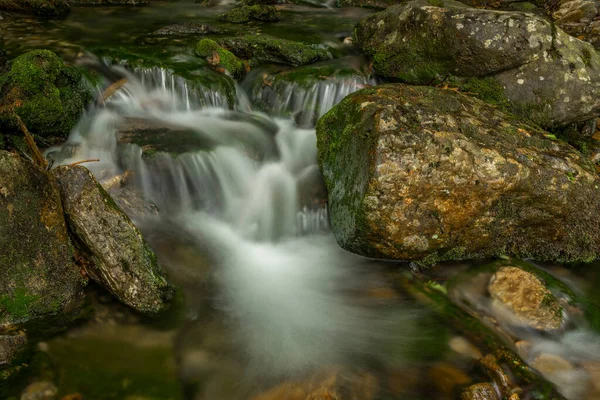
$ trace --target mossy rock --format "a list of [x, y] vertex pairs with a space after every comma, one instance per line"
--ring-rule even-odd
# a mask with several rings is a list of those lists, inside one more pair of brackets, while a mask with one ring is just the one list
[[62, 18], [69, 14], [70, 10], [70, 7], [68, 2], [64, 0], [0, 0], [0, 10], [29, 14], [45, 18]]
[[64, 217], [56, 180], [26, 160], [12, 153], [0, 150], [0, 325], [24, 325], [40, 322], [39, 327], [44, 321], [53, 320], [76, 308], [82, 298], [82, 289], [86, 282], [74, 261], [74, 250], [69, 238]]
[[274, 22], [281, 21], [283, 18], [281, 14], [274, 6], [256, 4], [258, 5], [244, 5], [236, 7], [219, 17], [219, 21], [238, 24], [241, 23], [246, 23], [251, 21]]
[[31, 132], [43, 137], [55, 137], [66, 138], [70, 131], [75, 125], [87, 103], [91, 100], [91, 94], [82, 81], [82, 75], [77, 69], [65, 66], [55, 54], [46, 50], [37, 50], [22, 55], [11, 61], [6, 73], [0, 77], [0, 93], [2, 97], [0, 117], [0, 128], [8, 132], [19, 132], [13, 117], [13, 111], [20, 117]]
[[127, 217], [110, 196], [95, 179], [89, 170], [80, 166], [71, 167], [61, 166], [51, 171], [58, 181], [61, 197], [71, 234], [82, 252], [92, 262], [85, 266], [87, 274], [95, 281], [104, 287], [123, 303], [142, 313], [157, 314], [167, 309], [174, 290], [167, 282], [162, 269], [154, 253], [131, 220]]
[[224, 72], [230, 75], [235, 79], [240, 80], [246, 73], [247, 69], [246, 64], [232, 53], [219, 45], [218, 43], [210, 39], [203, 39], [196, 45], [195, 52], [197, 56], [205, 58], [209, 64], [219, 72]]
[[355, 43], [372, 62], [377, 75], [408, 84], [429, 85], [448, 82], [450, 77], [465, 79], [494, 80], [497, 93], [502, 95], [513, 113], [519, 113], [545, 129], [554, 129], [600, 116], [600, 101], [596, 94], [600, 89], [600, 56], [591, 45], [571, 37], [545, 18], [535, 14], [471, 8], [452, 0], [416, 0], [390, 7], [361, 21], [355, 28]]
[[534, 126], [521, 123], [518, 119], [484, 103], [454, 91], [398, 84], [390, 84], [354, 92], [319, 120], [317, 130], [319, 163], [328, 189], [328, 200], [331, 224], [338, 243], [347, 250], [370, 257], [417, 261], [427, 266], [445, 260], [478, 259], [504, 255], [568, 263], [593, 261], [600, 256], [600, 217], [593, 212], [600, 206], [600, 179], [590, 161], [571, 146]]
[[245, 35], [245, 36], [220, 39], [219, 43], [238, 57], [249, 60], [251, 66], [256, 66], [267, 63], [284, 64], [295, 66], [299, 66], [330, 59], [331, 57], [328, 51], [317, 46], [289, 40], [281, 39], [263, 35]]

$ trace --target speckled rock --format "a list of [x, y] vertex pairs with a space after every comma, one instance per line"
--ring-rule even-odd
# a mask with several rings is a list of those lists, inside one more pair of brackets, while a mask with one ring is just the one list
[[70, 230], [77, 238], [82, 251], [86, 252], [92, 263], [85, 269], [91, 278], [106, 288], [122, 302], [141, 312], [150, 314], [162, 311], [168, 307], [168, 303], [173, 294], [173, 289], [166, 281], [161, 267], [152, 251], [139, 231], [131, 221], [119, 208], [86, 168], [79, 166], [72, 167], [62, 166], [52, 170], [58, 180], [62, 199]]
[[533, 328], [548, 331], [559, 329], [562, 324], [562, 308], [556, 299], [539, 278], [532, 274], [517, 267], [503, 267], [494, 274], [490, 281], [488, 288], [491, 298], [514, 313], [519, 321]]
[[481, 98], [493, 96], [505, 98], [505, 108], [528, 118], [546, 128], [554, 128], [600, 116], [600, 57], [591, 45], [569, 35], [542, 17], [532, 14], [471, 8], [457, 2], [446, 0], [435, 6], [426, 0], [416, 0], [403, 5], [393, 6], [360, 22], [355, 29], [356, 45], [370, 58], [377, 73], [383, 76], [414, 84], [430, 84], [443, 81], [452, 82], [452, 78], [490, 78], [495, 85], [482, 85], [468, 89]]
[[68, 235], [57, 185], [54, 179], [28, 161], [14, 154], [0, 150], [0, 330], [4, 327], [12, 325], [20, 325], [32, 322], [46, 322], [60, 319], [76, 308], [82, 298], [82, 289], [85, 283], [74, 261], [74, 252]]
[[0, 335], [0, 368], [6, 367], [11, 365], [16, 358], [18, 358], [26, 347], [28, 342], [26, 335], [22, 330], [17, 332], [11, 332], [11, 334], [4, 334]]
[[581, 39], [589, 42], [597, 48], [600, 47], [600, 32], [595, 29], [600, 26], [600, 1], [596, 0], [549, 0], [545, 2], [546, 8], [549, 12], [557, 25], [566, 32]]
[[600, 255], [600, 216], [596, 211], [600, 205], [600, 179], [589, 161], [569, 145], [538, 129], [520, 123], [513, 117], [476, 99], [448, 90], [399, 84], [389, 84], [354, 92], [318, 121], [317, 130], [319, 164], [327, 186], [331, 225], [338, 243], [347, 250], [367, 256], [401, 260], [418, 260], [426, 265], [442, 260], [472, 259], [503, 255], [565, 262], [592, 261]]
[[461, 396], [461, 400], [498, 400], [498, 396], [493, 386], [489, 383], [479, 383], [470, 386], [462, 391]]

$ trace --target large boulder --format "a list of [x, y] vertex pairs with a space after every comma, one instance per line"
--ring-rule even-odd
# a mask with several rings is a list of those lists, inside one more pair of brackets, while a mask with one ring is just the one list
[[81, 73], [75, 68], [65, 66], [55, 54], [46, 50], [37, 50], [22, 55], [11, 61], [7, 72], [0, 77], [0, 128], [6, 132], [19, 131], [13, 117], [16, 112], [31, 132], [43, 137], [53, 137], [66, 138], [69, 132], [73, 128], [85, 106], [91, 99], [91, 94], [83, 84]]
[[77, 243], [92, 262], [87, 266], [86, 271], [92, 279], [110, 291], [122, 302], [143, 313], [154, 314], [166, 309], [173, 294], [173, 289], [166, 281], [161, 267], [152, 251], [134, 224], [121, 210], [86, 168], [79, 166], [72, 167], [63, 166], [53, 169], [53, 174], [58, 180], [62, 199], [70, 230], [77, 239]]
[[74, 261], [74, 250], [69, 239], [63, 213], [58, 186], [54, 178], [16, 154], [0, 151], [0, 331], [7, 326], [42, 322], [57, 321], [76, 309], [81, 300], [83, 287], [86, 282]]
[[39, 17], [48, 18], [64, 18], [70, 11], [69, 1], [61, 0], [0, 0], [0, 10], [4, 10], [8, 11], [34, 15]]
[[563, 262], [590, 262], [600, 255], [600, 179], [589, 161], [569, 145], [534, 127], [521, 124], [513, 117], [478, 100], [450, 90], [394, 84], [354, 92], [318, 121], [317, 130], [319, 162], [328, 190], [329, 211], [333, 231], [340, 245], [347, 250], [367, 256], [399, 260], [417, 260], [426, 265], [443, 260], [474, 259], [505, 255]]
[[600, 115], [600, 57], [591, 45], [570, 36], [542, 17], [532, 14], [471, 8], [450, 0], [433, 3], [443, 7], [434, 6], [426, 0], [417, 0], [406, 4], [391, 7], [360, 22], [355, 29], [356, 42], [362, 52], [372, 59], [374, 68], [379, 75], [413, 84], [452, 83], [454, 77], [482, 79], [487, 78], [485, 84], [471, 85], [481, 87], [474, 93], [482, 97], [504, 97], [509, 110], [524, 115], [545, 128], [553, 128], [591, 119]]

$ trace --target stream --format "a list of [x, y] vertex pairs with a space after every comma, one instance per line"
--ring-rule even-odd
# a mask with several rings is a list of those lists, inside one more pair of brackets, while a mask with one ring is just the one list
[[[364, 9], [334, 9], [284, 5], [282, 23], [244, 26], [219, 23], [213, 18], [230, 6], [203, 7], [193, 3], [155, 2], [145, 8], [74, 8], [67, 20], [45, 22], [7, 18], [2, 27], [11, 56], [39, 47], [52, 49], [73, 64], [83, 52], [128, 82], [105, 101], [100, 96], [108, 84], [103, 76], [90, 80], [99, 94], [63, 145], [45, 150], [56, 166], [94, 158], [100, 161], [85, 164], [140, 228], [179, 292], [170, 311], [152, 321], [133, 313], [96, 287], [89, 296], [96, 313], [91, 320], [41, 344], [34, 360], [36, 377], [54, 382], [61, 398], [150, 400], [155, 399], [291, 399], [459, 399], [457, 388], [490, 378], [473, 364], [475, 359], [490, 351], [440, 314], [440, 308], [419, 299], [404, 282], [414, 269], [409, 264], [367, 259], [341, 250], [329, 229], [325, 190], [317, 164], [315, 121], [352, 92], [378, 83], [352, 48], [343, 44], [356, 22], [372, 12]], [[581, 317], [582, 309], [565, 309], [565, 323], [559, 332], [540, 334], [526, 329], [491, 306], [476, 272], [486, 263], [442, 265], [420, 272], [438, 293], [446, 293], [459, 308], [486, 321], [493, 317], [500, 323], [490, 323], [512, 347], [515, 336], [531, 346], [523, 361], [533, 363], [540, 354], [558, 356], [571, 365], [565, 372], [541, 374], [569, 400], [591, 399], [588, 388], [600, 370], [600, 341], [594, 321]], [[203, 66], [189, 50], [199, 37], [158, 37], [150, 34], [165, 25], [189, 21], [215, 25], [232, 35], [246, 30], [328, 46], [334, 59], [317, 64], [334, 72], [307, 82], [274, 81], [285, 67], [268, 66], [254, 71], [237, 84]], [[562, 284], [550, 290], [560, 299], [572, 300], [571, 289], [595, 306], [600, 300], [593, 290], [598, 274], [550, 265], [536, 266]], [[531, 389], [524, 398], [546, 398], [540, 389]], [[529, 387], [516, 376], [510, 377], [516, 386]], [[482, 269], [481, 275], [489, 279], [489, 270]]]

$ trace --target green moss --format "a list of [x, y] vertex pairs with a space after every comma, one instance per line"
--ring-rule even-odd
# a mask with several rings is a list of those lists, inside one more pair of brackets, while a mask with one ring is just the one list
[[242, 61], [232, 53], [222, 47], [216, 42], [210, 39], [203, 39], [196, 45], [195, 52], [196, 56], [207, 58], [209, 62], [218, 68], [222, 68], [233, 77], [236, 79], [242, 79], [246, 72], [246, 68], [244, 62]]
[[236, 24], [248, 22], [252, 20], [267, 22], [274, 22], [282, 20], [282, 16], [273, 5], [243, 5], [234, 8], [228, 12], [220, 16], [219, 20], [223, 22], [235, 23]]
[[330, 55], [325, 49], [299, 42], [276, 38], [264, 35], [246, 35], [241, 37], [235, 37], [220, 39], [219, 43], [240, 58], [249, 60], [251, 66], [257, 66], [266, 63], [286, 64], [297, 66], [308, 64], [329, 59]]
[[[31, 132], [43, 137], [50, 136], [57, 136], [66, 137], [77, 121], [86, 104], [91, 100], [91, 92], [83, 85], [81, 73], [75, 68], [64, 66], [60, 60], [54, 53], [44, 50], [37, 50], [25, 54], [13, 60], [8, 71], [0, 80], [0, 90], [3, 96], [2, 104], [8, 110], [14, 109]], [[19, 132], [9, 110], [0, 115], [0, 127], [10, 131]]]
[[25, 288], [18, 288], [13, 291], [12, 295], [4, 295], [0, 297], [0, 306], [2, 310], [2, 313], [9, 313], [11, 320], [24, 320], [28, 318], [30, 311], [33, 306], [40, 298], [38, 295], [29, 294]]

